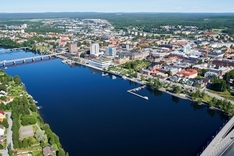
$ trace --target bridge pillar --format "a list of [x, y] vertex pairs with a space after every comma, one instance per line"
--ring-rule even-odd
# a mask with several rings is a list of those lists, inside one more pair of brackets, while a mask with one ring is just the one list
[[16, 61], [13, 61], [13, 65], [16, 65]]
[[39, 58], [42, 60], [43, 60], [43, 57]]
[[6, 66], [6, 64], [4, 63], [1, 64], [4, 66]]
[[49, 56], [49, 58], [50, 60], [52, 56]]
[[25, 61], [27, 60], [23, 60], [23, 63], [27, 62]]
[[36, 61], [34, 60], [36, 59], [32, 58], [32, 62]]

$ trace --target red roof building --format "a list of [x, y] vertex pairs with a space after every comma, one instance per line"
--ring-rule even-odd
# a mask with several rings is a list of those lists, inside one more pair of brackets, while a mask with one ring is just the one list
[[198, 73], [195, 69], [188, 69], [186, 70], [182, 70], [179, 72], [177, 72], [177, 75], [181, 76], [179, 77], [193, 78], [197, 77]]

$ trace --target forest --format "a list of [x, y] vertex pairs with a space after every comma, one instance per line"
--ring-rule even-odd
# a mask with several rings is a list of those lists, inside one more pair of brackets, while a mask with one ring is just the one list
[[234, 34], [234, 27], [233, 29], [234, 21], [234, 13], [107, 13], [83, 12], [70, 12], [72, 13], [64, 12], [58, 13], [30, 13], [32, 14], [24, 13], [11, 13], [7, 14], [5, 13], [0, 13], [0, 25], [4, 24], [16, 22], [23, 23], [22, 19], [23, 20], [38, 19], [44, 19], [67, 18], [74, 18], [85, 19], [92, 18], [105, 19], [109, 21], [117, 30], [120, 29], [126, 30], [127, 27], [131, 26], [140, 28], [147, 32], [151, 31], [152, 28], [159, 28], [160, 26], [167, 25], [197, 26], [200, 30], [207, 30], [215, 28], [216, 29], [223, 29], [224, 33]]

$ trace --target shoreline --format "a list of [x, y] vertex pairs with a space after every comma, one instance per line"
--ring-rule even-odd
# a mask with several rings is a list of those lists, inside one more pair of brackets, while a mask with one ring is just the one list
[[[230, 115], [226, 113], [222, 110], [216, 107], [210, 107], [209, 104], [203, 102], [199, 104], [197, 101], [194, 101], [190, 98], [189, 98], [187, 94], [183, 94], [186, 96], [182, 96], [179, 94], [173, 93], [168, 91], [164, 88], [160, 88], [160, 89], [156, 89], [158, 90], [162, 92], [181, 99], [191, 101], [189, 102], [194, 102], [198, 105], [202, 105], [208, 107], [208, 109], [216, 111], [218, 111], [218, 112], [223, 114], [229, 117], [234, 115]], [[119, 77], [122, 78], [122, 75], [115, 73], [111, 71], [104, 70], [100, 68], [95, 67], [87, 64], [83, 64], [78, 62], [74, 62], [76, 63], [83, 66], [94, 69], [114, 75]], [[145, 83], [141, 81], [137, 81], [133, 79], [126, 76], [125, 75], [125, 79], [136, 83], [141, 85], [145, 85]], [[155, 89], [157, 88], [155, 88], [151, 86], [148, 86], [154, 89]]]

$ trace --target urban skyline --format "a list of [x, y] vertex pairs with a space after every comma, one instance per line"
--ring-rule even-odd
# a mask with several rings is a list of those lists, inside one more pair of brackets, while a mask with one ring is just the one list
[[75, 1], [74, 0], [60, 1], [51, 0], [49, 1], [43, 0], [35, 2], [36, 1], [20, 0], [22, 1], [12, 0], [10, 1], [5, 1], [1, 2], [1, 13], [14, 13], [18, 12], [22, 13], [35, 12], [183, 12], [209, 12], [213, 13], [234, 12], [234, 0], [228, 0], [223, 1], [213, 0], [197, 0], [193, 1], [181, 0], [166, 0], [162, 1], [156, 0], [147, 0], [143, 1], [137, 0], [130, 0], [126, 1], [122, 0], [115, 1], [101, 0], [97, 0]]

